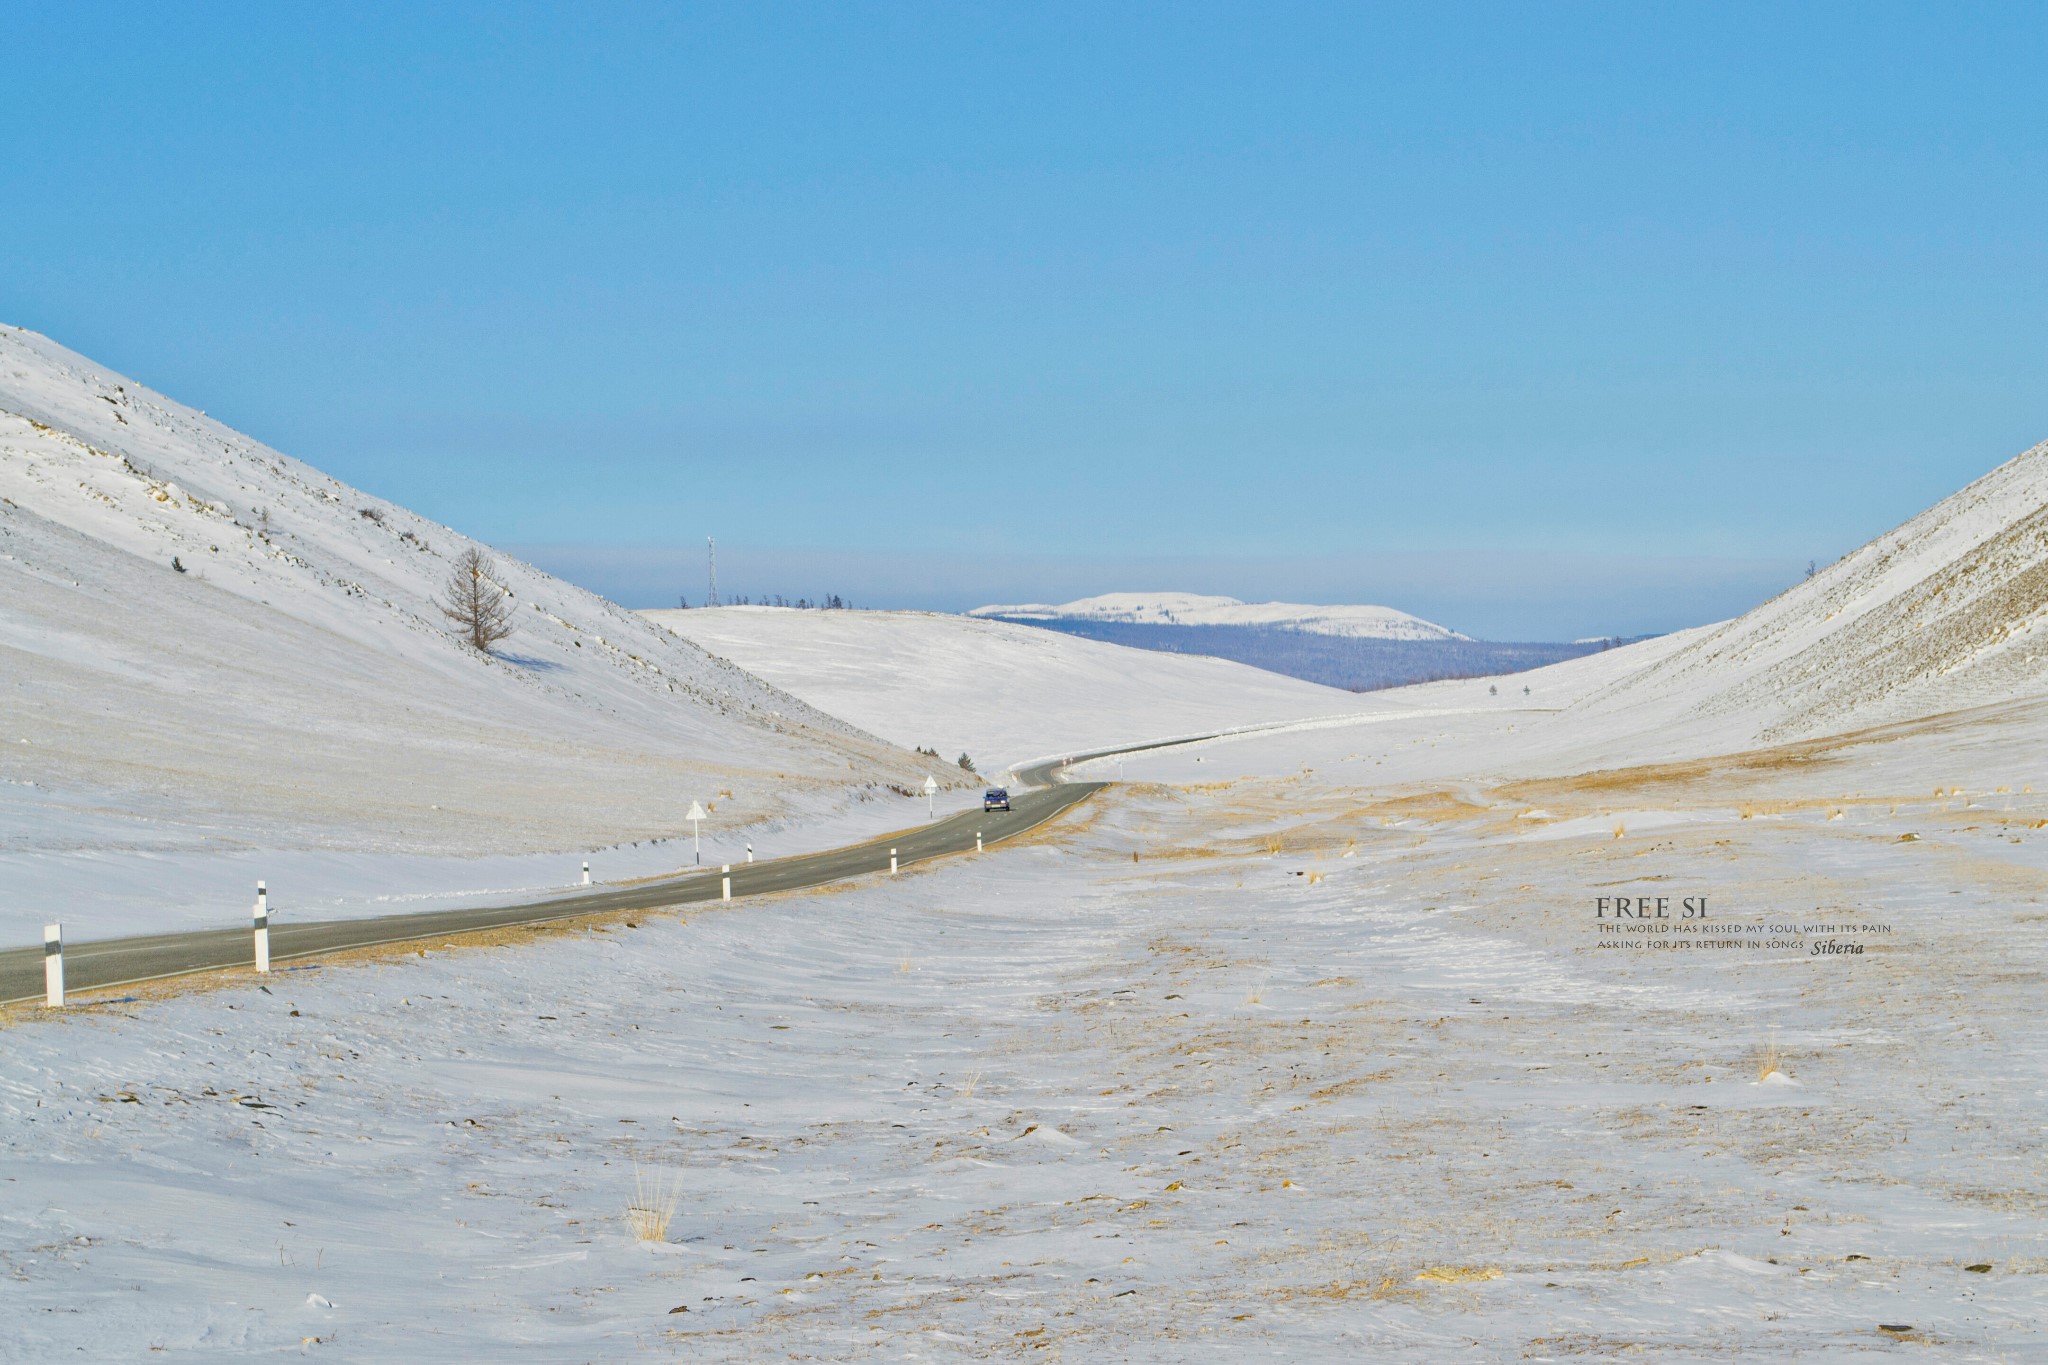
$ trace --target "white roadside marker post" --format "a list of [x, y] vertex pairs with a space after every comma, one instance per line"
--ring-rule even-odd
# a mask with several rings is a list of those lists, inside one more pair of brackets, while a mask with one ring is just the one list
[[259, 881], [256, 902], [252, 912], [254, 947], [254, 970], [259, 973], [268, 973], [270, 969], [270, 955], [266, 882]]
[[582, 885], [588, 886], [592, 884], [590, 866], [587, 860], [582, 863]]
[[59, 1008], [65, 1004], [65, 983], [62, 950], [61, 923], [45, 925], [45, 953], [46, 1007]]
[[693, 862], [701, 866], [701, 850], [700, 821], [708, 817], [700, 802], [693, 801], [686, 817], [693, 825]]
[[722, 870], [722, 900], [730, 901], [732, 897], [731, 865], [723, 865]]
[[978, 854], [983, 851], [983, 836], [982, 831], [977, 830], [976, 835], [976, 846]]
[[938, 784], [933, 776], [928, 775], [923, 788], [928, 799], [928, 819], [935, 819], [935, 794], [938, 789]]
[[746, 861], [750, 864], [754, 862], [754, 850], [750, 840], [746, 846]]
[[897, 849], [892, 847], [890, 857], [890, 872], [892, 876], [897, 874], [898, 870], [898, 862]]

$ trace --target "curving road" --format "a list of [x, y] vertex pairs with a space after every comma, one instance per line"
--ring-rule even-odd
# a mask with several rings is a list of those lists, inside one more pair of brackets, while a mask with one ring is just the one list
[[[1104, 748], [1041, 760], [1015, 769], [1016, 784], [1037, 789], [1013, 791], [1013, 811], [988, 814], [971, 811], [865, 843], [814, 853], [734, 866], [731, 896], [738, 898], [815, 887], [888, 870], [893, 848], [900, 866], [975, 850], [977, 833], [986, 847], [1013, 838], [1050, 820], [1109, 784], [1065, 781], [1059, 776], [1068, 766], [1091, 759], [1166, 748], [1294, 724], [1281, 723]], [[514, 905], [398, 914], [371, 918], [296, 923], [273, 914], [268, 934], [273, 963], [338, 951], [545, 923], [607, 912], [662, 908], [721, 899], [721, 877], [715, 867], [618, 889], [572, 893]], [[95, 991], [204, 971], [253, 966], [253, 936], [247, 924], [232, 928], [67, 943], [64, 958], [67, 992]], [[44, 993], [44, 950], [39, 946], [0, 951], [0, 1006], [42, 1000]]]
[[[722, 887], [717, 867], [619, 889], [575, 893], [517, 905], [413, 913], [349, 920], [296, 923], [272, 916], [269, 935], [273, 963], [329, 952], [568, 919], [595, 913], [667, 907], [721, 899]], [[1011, 813], [969, 811], [917, 828], [845, 848], [733, 866], [733, 898], [808, 888], [889, 870], [892, 848], [902, 866], [975, 849], [977, 832], [987, 846], [1011, 839], [1059, 815], [1101, 789], [1102, 783], [1062, 783], [1014, 793]], [[247, 924], [238, 928], [67, 943], [64, 954], [67, 992], [91, 991], [195, 972], [253, 965], [253, 935]], [[44, 991], [44, 950], [39, 946], [0, 952], [0, 1005], [42, 1000]], [[1039, 765], [1049, 783], [1057, 763]]]

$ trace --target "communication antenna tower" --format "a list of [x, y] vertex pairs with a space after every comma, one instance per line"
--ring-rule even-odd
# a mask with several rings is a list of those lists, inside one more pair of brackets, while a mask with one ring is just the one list
[[715, 537], [707, 537], [709, 578], [708, 585], [708, 605], [715, 607], [719, 606], [716, 582]]

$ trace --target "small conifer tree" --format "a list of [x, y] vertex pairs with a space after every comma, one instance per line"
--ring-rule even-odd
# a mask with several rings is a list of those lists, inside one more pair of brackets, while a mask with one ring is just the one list
[[463, 637], [477, 650], [487, 652], [493, 644], [508, 637], [513, 632], [511, 595], [495, 581], [493, 562], [477, 548], [471, 546], [457, 558], [445, 589], [446, 600], [436, 603]]

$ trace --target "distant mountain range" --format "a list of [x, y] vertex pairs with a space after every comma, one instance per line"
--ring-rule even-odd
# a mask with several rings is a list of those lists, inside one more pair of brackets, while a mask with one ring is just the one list
[[1622, 641], [1601, 638], [1568, 643], [1480, 641], [1397, 609], [1375, 605], [1324, 606], [1274, 602], [1255, 604], [1224, 596], [1154, 592], [1105, 594], [1061, 604], [990, 605], [972, 610], [971, 616], [1031, 625], [1095, 640], [1149, 650], [1223, 658], [1328, 686], [1360, 691], [1445, 679], [1501, 675], [1538, 667], [1609, 648]]
[[967, 614], [973, 616], [1034, 623], [1083, 622], [1165, 626], [1249, 627], [1363, 639], [1461, 641], [1471, 638], [1397, 609], [1375, 605], [1324, 606], [1277, 602], [1247, 603], [1233, 597], [1164, 592], [1103, 594], [1057, 605], [1029, 604], [980, 606]]

